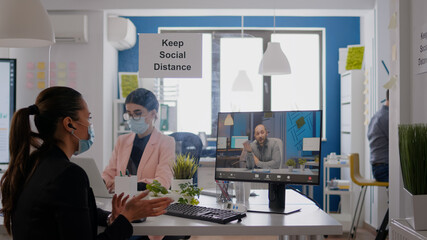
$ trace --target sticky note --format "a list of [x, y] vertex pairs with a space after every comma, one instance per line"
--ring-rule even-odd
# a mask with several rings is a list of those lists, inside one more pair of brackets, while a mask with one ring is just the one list
[[43, 62], [38, 62], [37, 65], [37, 69], [42, 70], [46, 69], [45, 68], [45, 63]]
[[34, 88], [34, 83], [32, 81], [28, 81], [26, 82], [26, 86], [29, 90], [30, 89]]
[[54, 62], [50, 62], [50, 68], [51, 70], [56, 69], [56, 63]]
[[62, 62], [60, 62], [59, 64], [58, 62], [58, 66], [57, 64], [58, 69], [65, 70], [67, 66], [66, 63]]
[[367, 126], [369, 123], [369, 119], [365, 119], [364, 125]]
[[45, 79], [45, 72], [37, 72], [37, 79], [41, 79], [41, 80]]
[[71, 88], [75, 88], [74, 89], [78, 86], [77, 85], [76, 81], [69, 81], [69, 82], [68, 86]]
[[50, 86], [56, 86], [56, 81], [52, 79], [50, 79]]
[[26, 74], [26, 78], [27, 80], [31, 80], [34, 79], [34, 73], [32, 72], [27, 72]]
[[35, 68], [35, 64], [32, 62], [28, 62], [27, 65], [27, 70], [34, 70]]
[[68, 77], [70, 80], [75, 80], [76, 78], [76, 72], [69, 72]]
[[346, 70], [361, 69], [362, 69], [363, 58], [364, 52], [364, 48], [363, 46], [359, 46], [357, 47], [349, 47], [348, 52], [346, 66]]
[[70, 62], [69, 65], [69, 70], [74, 71], [76, 70], [76, 63], [74, 62]]
[[58, 80], [57, 82], [57, 86], [66, 86], [66, 81], [64, 80]]
[[44, 81], [38, 81], [37, 84], [37, 88], [40, 89], [44, 89], [46, 84], [45, 83]]
[[364, 115], [368, 115], [369, 114], [369, 110], [367, 109], [365, 109], [364, 114]]
[[56, 77], [56, 72], [55, 71], [51, 71], [50, 74], [50, 79], [55, 79]]
[[368, 94], [369, 93], [369, 89], [368, 88], [364, 88], [366, 89], [363, 91], [363, 94]]
[[386, 89], [390, 89], [394, 86], [397, 81], [397, 75], [392, 75], [394, 76], [390, 77], [390, 80], [385, 84], [382, 86]]
[[394, 12], [392, 16], [390, 18], [388, 28], [388, 29], [392, 30], [390, 29], [396, 29], [397, 25], [397, 12]]
[[369, 102], [369, 98], [365, 98], [364, 104], [367, 105]]
[[364, 82], [364, 85], [367, 85], [369, 83], [369, 79], [367, 77]]
[[67, 75], [66, 76], [66, 72], [62, 71], [60, 71], [57, 73], [57, 77], [60, 79], [65, 79]]

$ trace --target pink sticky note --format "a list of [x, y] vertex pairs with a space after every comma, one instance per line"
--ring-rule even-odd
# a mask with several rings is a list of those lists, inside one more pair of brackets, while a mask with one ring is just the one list
[[29, 90], [30, 89], [34, 88], [34, 83], [32, 81], [28, 81], [26, 82], [26, 86]]
[[69, 65], [69, 70], [74, 71], [76, 70], [76, 63], [74, 62], [70, 62]]
[[27, 65], [27, 70], [34, 70], [35, 68], [35, 64], [32, 62], [28, 62]]
[[76, 81], [69, 81], [68, 85], [71, 89], [72, 88], [76, 89], [77, 85]]
[[50, 78], [52, 79], [56, 78], [56, 72], [52, 71], [50, 71]]
[[50, 86], [56, 86], [56, 81], [51, 79], [50, 80]]
[[56, 69], [56, 63], [54, 62], [50, 62], [50, 67], [51, 71], [52, 69]]
[[75, 80], [76, 78], [76, 72], [69, 72], [68, 74], [68, 78], [71, 80]]
[[26, 78], [27, 80], [31, 80], [34, 79], [34, 73], [32, 72], [27, 72], [26, 74]]

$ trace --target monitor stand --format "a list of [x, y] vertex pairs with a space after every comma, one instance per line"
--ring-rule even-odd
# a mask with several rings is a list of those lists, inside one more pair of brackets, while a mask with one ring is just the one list
[[286, 188], [286, 184], [282, 183], [269, 183], [268, 198], [269, 196], [269, 207], [272, 212], [284, 212], [285, 208], [285, 202], [286, 196], [285, 198]]

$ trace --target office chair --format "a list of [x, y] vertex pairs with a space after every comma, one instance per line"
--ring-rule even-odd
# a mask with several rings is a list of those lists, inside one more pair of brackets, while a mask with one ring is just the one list
[[[388, 182], [379, 182], [375, 180], [367, 179], [361, 176], [360, 172], [359, 163], [359, 153], [354, 153], [349, 155], [350, 165], [350, 175], [353, 182], [361, 187], [361, 188], [353, 217], [348, 239], [356, 239], [356, 231], [365, 199], [366, 191], [368, 186], [373, 186], [386, 187], [390, 186]], [[381, 226], [378, 232], [376, 239], [384, 239], [387, 235], [385, 231], [388, 221], [388, 208], [386, 213]]]
[[[175, 140], [177, 144], [177, 148], [181, 148], [176, 150], [177, 153], [185, 154], [189, 154], [194, 157], [197, 163], [199, 163], [202, 151], [203, 145], [203, 144], [199, 136], [195, 134], [188, 132], [177, 132], [170, 134]], [[198, 171], [195, 172], [193, 179], [193, 183], [196, 187], [198, 184]]]

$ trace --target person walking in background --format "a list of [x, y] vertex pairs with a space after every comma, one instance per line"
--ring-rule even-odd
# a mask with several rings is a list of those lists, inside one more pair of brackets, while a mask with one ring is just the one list
[[375, 113], [370, 122], [368, 128], [368, 132], [367, 136], [369, 141], [370, 151], [370, 162], [372, 166], [372, 170], [374, 178], [378, 181], [383, 182], [389, 182], [389, 89], [386, 92], [386, 99], [385, 103], [379, 111]]

